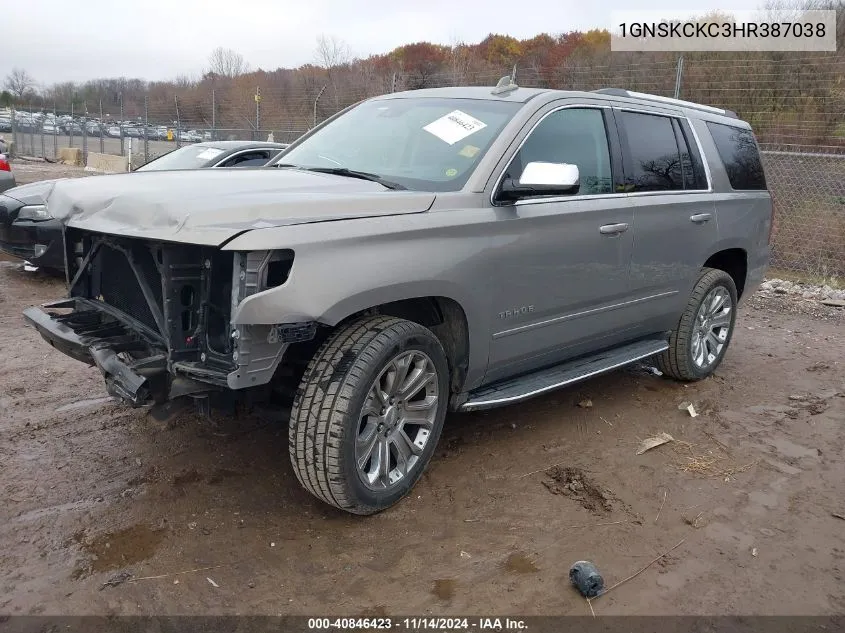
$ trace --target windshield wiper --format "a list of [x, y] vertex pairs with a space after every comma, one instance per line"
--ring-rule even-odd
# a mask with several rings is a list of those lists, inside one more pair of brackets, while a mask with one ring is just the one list
[[400, 184], [387, 180], [376, 174], [361, 171], [353, 170], [343, 167], [305, 167], [293, 164], [281, 163], [274, 166], [278, 168], [294, 168], [309, 171], [329, 174], [360, 179], [378, 183], [387, 188], [393, 190], [406, 190], [407, 188]]

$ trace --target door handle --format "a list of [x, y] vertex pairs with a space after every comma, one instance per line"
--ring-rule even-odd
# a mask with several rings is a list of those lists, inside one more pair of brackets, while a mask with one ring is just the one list
[[600, 226], [599, 230], [602, 235], [617, 235], [623, 233], [628, 230], [630, 224], [624, 223], [619, 223], [615, 224], [611, 224]]
[[697, 224], [702, 224], [707, 222], [711, 219], [712, 215], [709, 213], [701, 213], [699, 214], [695, 214], [690, 217], [690, 221]]

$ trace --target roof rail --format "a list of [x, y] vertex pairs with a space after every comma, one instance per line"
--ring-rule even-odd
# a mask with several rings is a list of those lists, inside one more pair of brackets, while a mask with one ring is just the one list
[[737, 114], [733, 111], [682, 100], [672, 98], [626, 90], [618, 88], [604, 88], [591, 91], [600, 94], [665, 103], [671, 105], [710, 112], [732, 118], [739, 118]]

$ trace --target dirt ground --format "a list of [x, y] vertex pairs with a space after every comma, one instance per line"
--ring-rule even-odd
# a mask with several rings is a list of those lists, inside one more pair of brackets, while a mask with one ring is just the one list
[[[0, 261], [0, 614], [347, 614], [351, 615], [454, 614], [589, 614], [588, 606], [568, 583], [568, 567], [577, 560], [593, 560], [611, 586], [678, 544], [671, 553], [640, 575], [593, 602], [597, 614], [845, 614], [845, 310], [776, 294], [756, 294], [741, 310], [734, 341], [716, 377], [686, 387], [638, 368], [616, 372], [517, 406], [473, 414], [449, 415], [436, 458], [411, 496], [392, 509], [372, 517], [353, 517], [326, 507], [299, 487], [289, 464], [284, 412], [265, 411], [204, 422], [188, 411], [162, 423], [142, 409], [130, 409], [107, 398], [99, 373], [52, 350], [19, 316], [24, 307], [61, 296], [62, 282]], [[668, 432], [675, 440], [637, 456], [642, 439]], [[698, 418], [677, 407], [691, 401]]]

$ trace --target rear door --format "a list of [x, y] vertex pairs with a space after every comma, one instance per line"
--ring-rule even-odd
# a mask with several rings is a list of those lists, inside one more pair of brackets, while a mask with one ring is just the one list
[[632, 205], [636, 235], [634, 241], [629, 280], [632, 299], [637, 302], [637, 310], [631, 312], [632, 324], [636, 334], [649, 334], [674, 328], [702, 267], [718, 240], [718, 230], [709, 174], [696, 136], [688, 120], [680, 114], [670, 114], [660, 109], [642, 109], [617, 108], [616, 113], [622, 146], [625, 187]]

